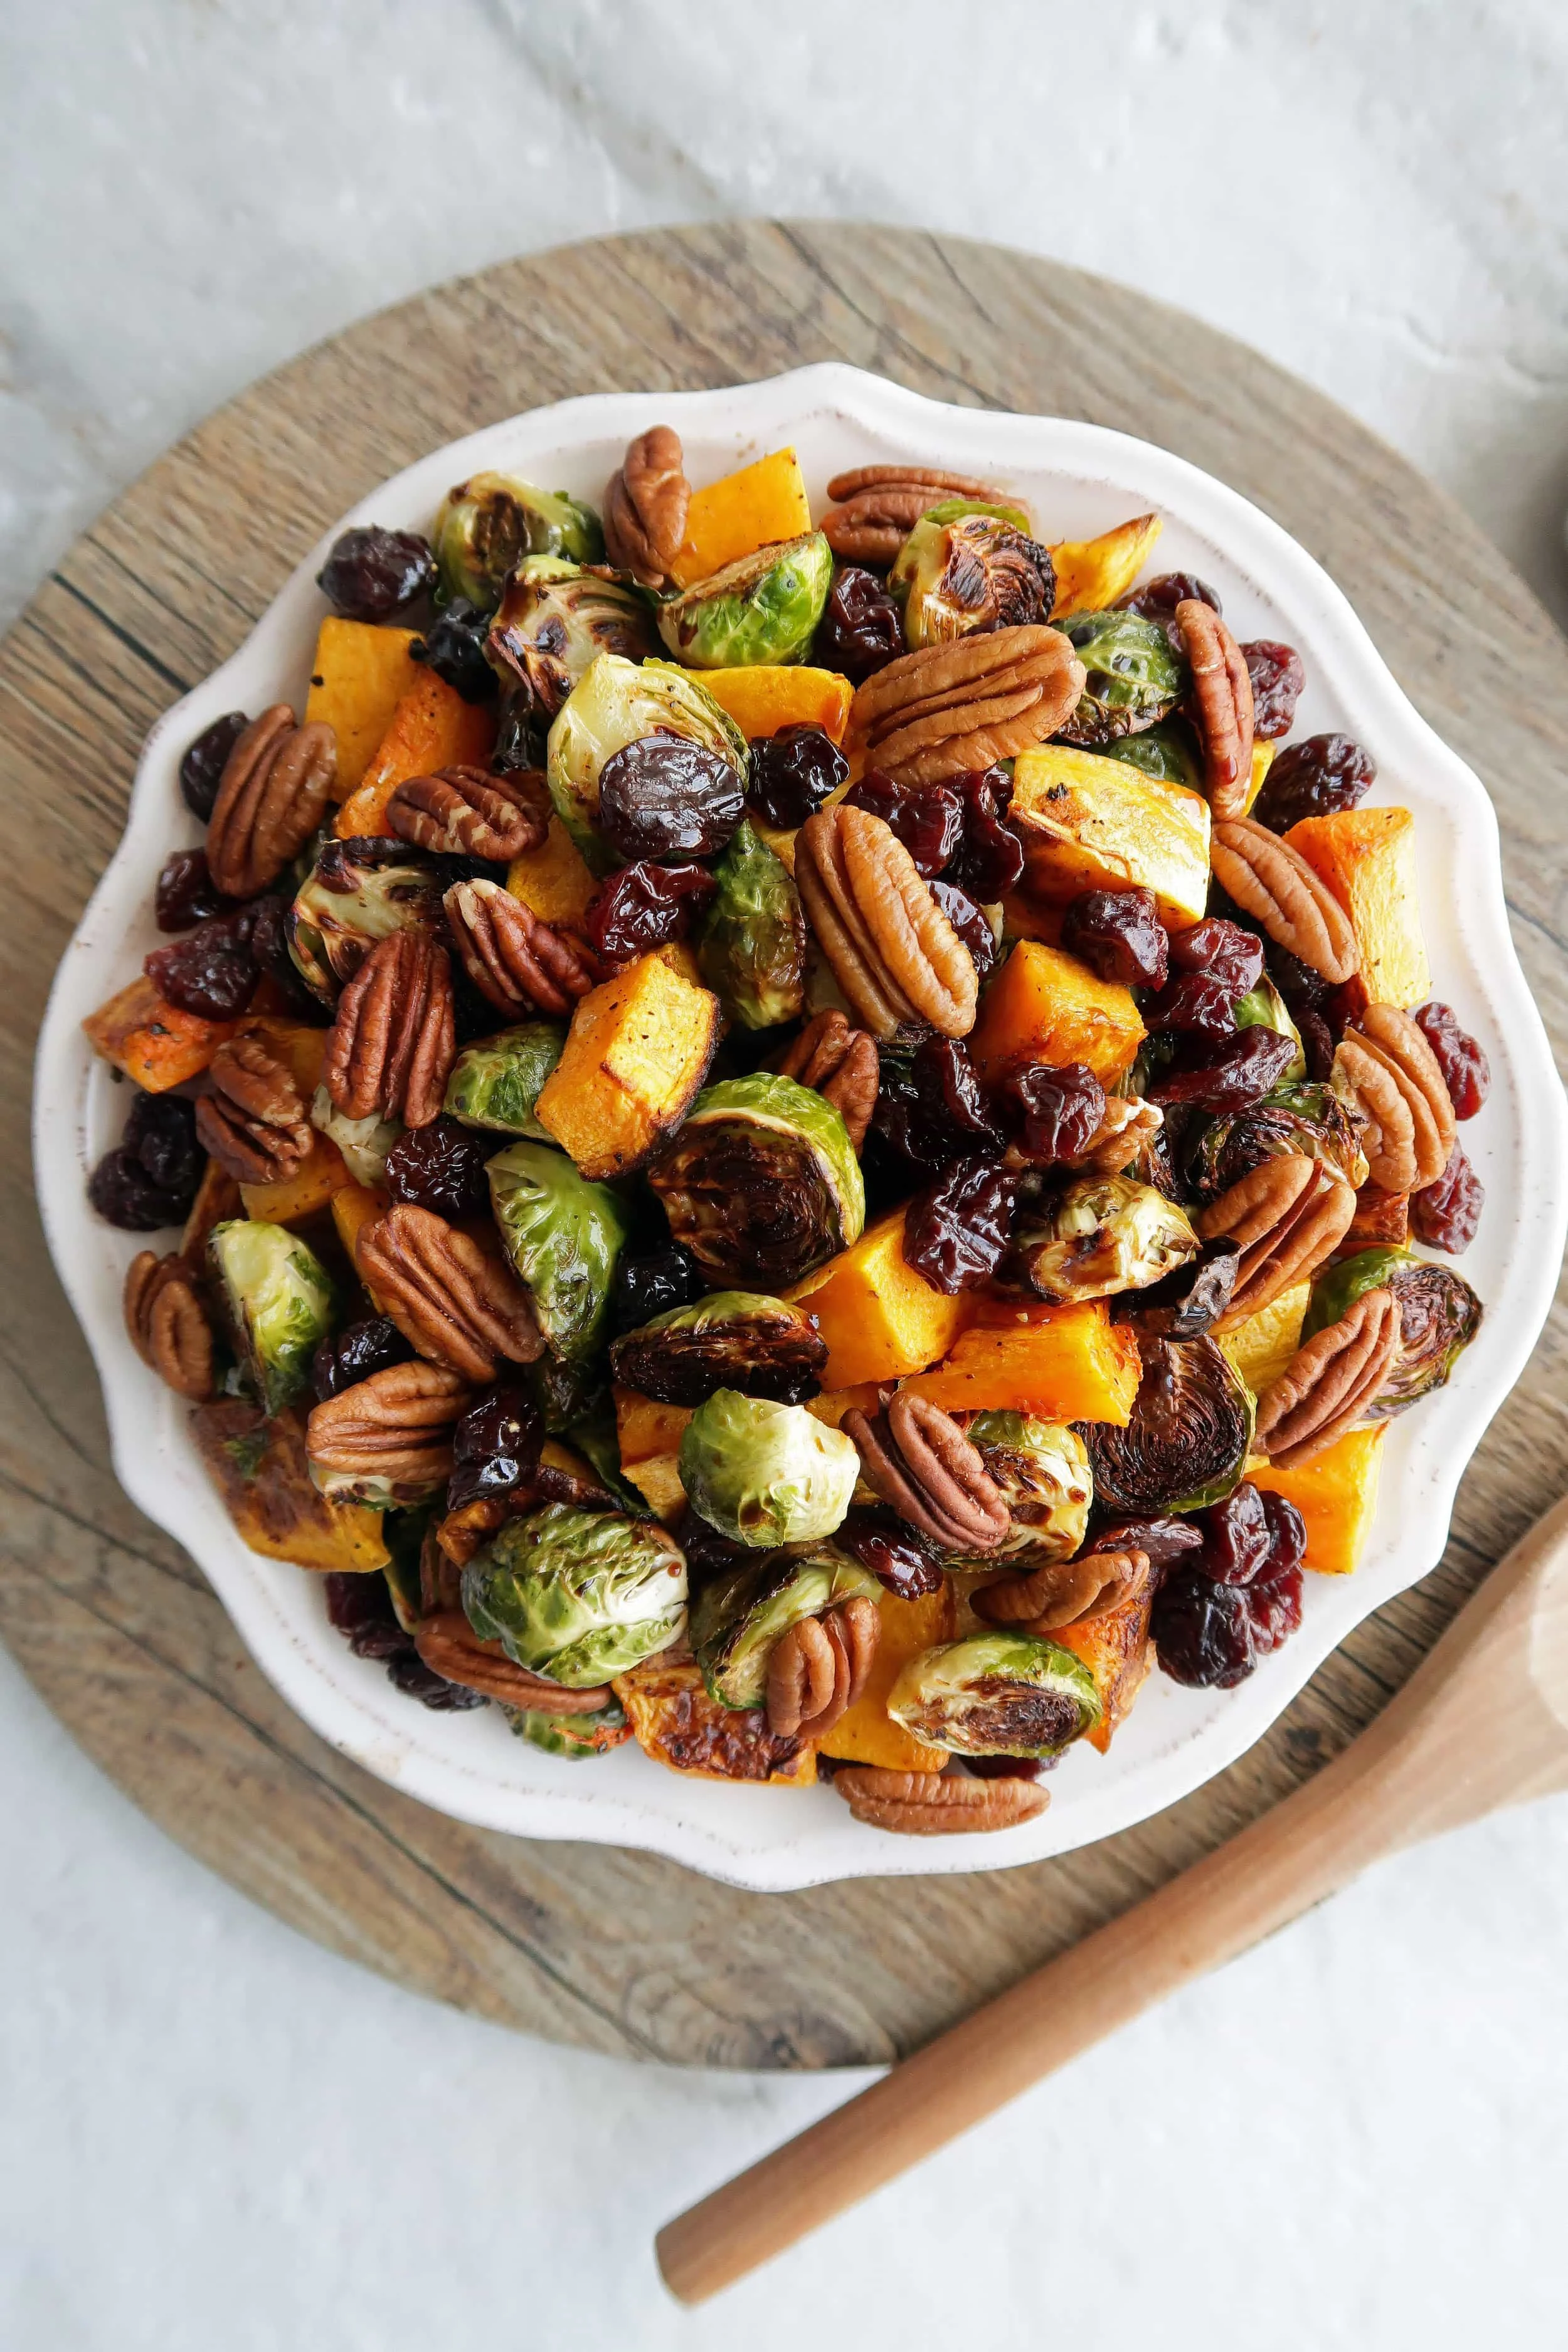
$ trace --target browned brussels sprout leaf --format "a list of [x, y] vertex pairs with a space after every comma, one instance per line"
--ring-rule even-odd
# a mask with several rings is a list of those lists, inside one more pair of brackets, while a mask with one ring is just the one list
[[735, 1286], [782, 1289], [859, 1237], [865, 1215], [862, 1177], [842, 1118], [822, 1096], [779, 1074], [758, 1072], [705, 1088], [682, 1129], [648, 1171], [648, 1181], [666, 1211], [673, 1238], [690, 1251], [710, 1280]]
[[712, 1293], [697, 1302], [673, 1307], [612, 1342], [611, 1360], [615, 1379], [660, 1402], [696, 1407], [721, 1387], [788, 1404], [798, 1404], [819, 1391], [817, 1374], [828, 1351], [805, 1312], [770, 1296], [733, 1290]]
[[1460, 1353], [1475, 1337], [1482, 1317], [1482, 1304], [1474, 1290], [1458, 1272], [1395, 1248], [1383, 1247], [1363, 1252], [1330, 1268], [1315, 1283], [1302, 1337], [1307, 1339], [1337, 1320], [1366, 1291], [1386, 1286], [1400, 1308], [1400, 1345], [1383, 1387], [1368, 1409], [1369, 1419], [1391, 1418], [1447, 1381]]
[[1206, 1336], [1181, 1341], [1158, 1338], [1142, 1339], [1142, 1376], [1127, 1427], [1094, 1423], [1084, 1427], [1093, 1469], [1096, 1501], [1106, 1511], [1131, 1517], [1196, 1509], [1221, 1500], [1238, 1483], [1250, 1447], [1256, 1413], [1255, 1401], [1215, 1341]]
[[1201, 1201], [1214, 1200], [1268, 1158], [1297, 1153], [1321, 1161], [1357, 1191], [1366, 1180], [1366, 1161], [1360, 1144], [1356, 1121], [1342, 1097], [1326, 1084], [1290, 1081], [1280, 1085], [1260, 1101], [1199, 1124], [1189, 1137], [1184, 1154], [1184, 1173]]

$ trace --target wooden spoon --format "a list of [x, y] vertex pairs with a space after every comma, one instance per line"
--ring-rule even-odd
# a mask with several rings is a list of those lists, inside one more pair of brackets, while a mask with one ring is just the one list
[[919, 2161], [1173, 1990], [1250, 1947], [1345, 1885], [1374, 1860], [1509, 1804], [1568, 1787], [1568, 1497], [1563, 1497], [1497, 1567], [1381, 1717], [1310, 1781], [1209, 1856], [893, 2068], [883, 2079], [666, 2225], [655, 2242], [660, 2271], [674, 2294], [689, 2305], [704, 2300]]

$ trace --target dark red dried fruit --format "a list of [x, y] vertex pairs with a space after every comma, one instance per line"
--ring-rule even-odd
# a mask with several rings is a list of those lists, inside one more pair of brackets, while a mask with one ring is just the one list
[[1255, 933], [1227, 919], [1210, 917], [1186, 930], [1170, 935], [1170, 963], [1178, 973], [1202, 973], [1225, 983], [1234, 999], [1256, 988], [1262, 974], [1264, 959], [1263, 944]]
[[165, 1000], [181, 1011], [217, 1022], [235, 1018], [247, 1007], [261, 977], [250, 946], [253, 919], [248, 906], [226, 915], [212, 917], [169, 946], [151, 951], [143, 961], [143, 972]]
[[1017, 1197], [1018, 1179], [984, 1158], [961, 1160], [909, 1202], [902, 1249], [905, 1262], [935, 1289], [949, 1297], [979, 1286], [996, 1271], [1009, 1246]]
[[1304, 1517], [1296, 1505], [1281, 1495], [1265, 1491], [1262, 1501], [1269, 1536], [1270, 1552], [1267, 1573], [1270, 1579], [1288, 1570], [1300, 1568], [1306, 1557], [1307, 1533]]
[[1013, 782], [1001, 766], [950, 780], [946, 788], [957, 794], [963, 805], [963, 829], [962, 843], [947, 871], [947, 879], [982, 904], [995, 904], [1016, 888], [1023, 873], [1025, 856], [1022, 841], [1005, 821], [1012, 799]]
[[610, 972], [664, 944], [688, 936], [718, 891], [715, 875], [699, 865], [670, 866], [644, 862], [623, 867], [600, 887], [585, 910], [583, 930]]
[[1159, 919], [1153, 892], [1141, 887], [1123, 891], [1090, 890], [1071, 900], [1062, 919], [1062, 946], [1104, 980], [1132, 987], [1163, 988], [1167, 979], [1170, 946], [1168, 936]]
[[751, 764], [747, 801], [764, 822], [782, 830], [795, 830], [821, 807], [849, 774], [848, 762], [826, 731], [811, 724], [790, 725], [771, 736], [753, 740], [750, 744]]
[[1172, 1679], [1191, 1687], [1234, 1687], [1254, 1672], [1258, 1657], [1246, 1588], [1217, 1584], [1196, 1570], [1179, 1567], [1165, 1578], [1154, 1598], [1151, 1626], [1161, 1668]]
[[1152, 1627], [1161, 1666], [1172, 1678], [1194, 1687], [1233, 1686], [1252, 1672], [1259, 1659], [1279, 1646], [1300, 1624], [1307, 1529], [1294, 1504], [1245, 1481], [1224, 1501], [1196, 1515], [1202, 1551], [1169, 1573], [1155, 1596]]
[[1037, 1166], [1049, 1166], [1080, 1159], [1105, 1118], [1106, 1097], [1102, 1083], [1088, 1066], [1075, 1063], [1059, 1066], [1031, 1065], [1005, 1077], [996, 1090], [999, 1107], [1013, 1129], [1017, 1148]]
[[1145, 1015], [1150, 1029], [1215, 1038], [1226, 1036], [1236, 1028], [1235, 1011], [1237, 993], [1221, 977], [1206, 972], [1181, 973], [1147, 1005]]
[[456, 690], [467, 704], [479, 705], [496, 699], [500, 690], [500, 679], [485, 656], [485, 646], [490, 626], [490, 615], [460, 597], [453, 599], [409, 647], [410, 658], [426, 667]]
[[195, 848], [171, 852], [159, 875], [155, 891], [155, 919], [158, 929], [164, 933], [180, 933], [227, 908], [229, 903], [212, 880], [205, 850]]
[[657, 1316], [701, 1298], [707, 1286], [694, 1257], [673, 1241], [664, 1248], [619, 1257], [611, 1291], [611, 1324], [617, 1336], [638, 1328]]
[[1209, 1329], [1228, 1307], [1239, 1269], [1239, 1250], [1236, 1242], [1224, 1238], [1205, 1243], [1196, 1256], [1168, 1276], [1141, 1291], [1124, 1293], [1112, 1301], [1113, 1320], [1131, 1323], [1141, 1333], [1177, 1339], [1196, 1338]]
[[985, 1756], [974, 1755], [963, 1758], [963, 1768], [967, 1776], [987, 1780], [1016, 1779], [1032, 1780], [1055, 1765], [1059, 1759], [1001, 1755]]
[[369, 526], [353, 529], [339, 535], [316, 582], [339, 616], [367, 623], [385, 621], [435, 584], [436, 566], [429, 544], [421, 535]]
[[1203, 1532], [1192, 1519], [1173, 1514], [1161, 1514], [1146, 1517], [1115, 1519], [1103, 1524], [1083, 1549], [1085, 1552], [1139, 1549], [1145, 1553], [1158, 1577], [1201, 1549]]
[[446, 1712], [467, 1711], [488, 1704], [485, 1695], [468, 1686], [449, 1682], [423, 1663], [412, 1645], [405, 1654], [395, 1657], [387, 1666], [388, 1678], [402, 1694], [415, 1698], [432, 1711]]
[[976, 1074], [962, 1041], [938, 1037], [924, 1042], [910, 1057], [883, 1050], [879, 1055], [879, 1087], [872, 1129], [894, 1150], [916, 1167], [935, 1171], [964, 1157], [985, 1151], [1000, 1154], [1004, 1140], [990, 1118]]
[[1249, 1481], [1244, 1481], [1225, 1499], [1195, 1516], [1204, 1538], [1201, 1557], [1195, 1563], [1215, 1582], [1239, 1586], [1250, 1583], [1271, 1556], [1271, 1538], [1262, 1492]]
[[175, 1095], [138, 1093], [132, 1103], [121, 1139], [121, 1148], [132, 1154], [146, 1175], [165, 1192], [195, 1197], [206, 1158], [196, 1139], [194, 1103]]
[[418, 1205], [450, 1220], [484, 1213], [490, 1203], [485, 1166], [498, 1150], [498, 1138], [473, 1130], [445, 1115], [400, 1136], [386, 1155], [385, 1183], [394, 1202]]
[[713, 856], [726, 845], [744, 813], [743, 781], [731, 762], [701, 744], [670, 734], [651, 734], [623, 747], [605, 761], [599, 778], [598, 829], [626, 862], [683, 860]]
[[963, 945], [968, 949], [979, 980], [984, 982], [994, 965], [998, 952], [997, 938], [985, 913], [969, 894], [939, 877], [928, 884], [933, 898]]
[[204, 824], [211, 818], [224, 769], [236, 743], [250, 723], [247, 714], [235, 711], [214, 721], [192, 742], [183, 757], [179, 772], [182, 795], [187, 806]]
[[875, 1507], [852, 1508], [833, 1536], [834, 1545], [845, 1550], [898, 1597], [908, 1600], [936, 1592], [942, 1588], [944, 1573], [925, 1539], [890, 1512]]
[[901, 611], [883, 584], [870, 571], [852, 564], [838, 569], [813, 642], [813, 663], [840, 672], [857, 684], [907, 651]]
[[1239, 1032], [1165, 1070], [1150, 1087], [1150, 1098], [1162, 1106], [1184, 1107], [1216, 1114], [1242, 1109], [1268, 1093], [1282, 1081], [1298, 1051], [1294, 1038], [1263, 1026], [1251, 1026]]
[[1160, 575], [1131, 590], [1118, 601], [1118, 608], [1163, 625], [1174, 650], [1184, 656], [1185, 645], [1174, 614], [1178, 603], [1195, 600], [1207, 604], [1217, 614], [1223, 610], [1218, 593], [1196, 575], [1177, 572]]
[[1300, 656], [1293, 647], [1279, 642], [1261, 640], [1244, 643], [1239, 648], [1247, 668], [1254, 697], [1254, 732], [1256, 740], [1275, 740], [1287, 735], [1293, 721], [1296, 707], [1305, 686], [1305, 671]]
[[323, 1579], [327, 1619], [333, 1628], [345, 1636], [356, 1655], [383, 1661], [407, 1653], [412, 1646], [410, 1638], [399, 1622], [384, 1577], [377, 1574], [330, 1572]]
[[522, 1389], [502, 1386], [487, 1392], [456, 1423], [453, 1439], [454, 1469], [447, 1486], [447, 1507], [455, 1511], [483, 1496], [504, 1494], [528, 1483], [537, 1466], [544, 1433], [542, 1418], [536, 1404]]
[[846, 803], [883, 820], [909, 852], [918, 872], [927, 879], [942, 872], [961, 845], [963, 831], [963, 808], [958, 795], [942, 784], [922, 785], [895, 781], [872, 770], [846, 794]]
[[1412, 1235], [1426, 1246], [1452, 1255], [1462, 1255], [1475, 1237], [1486, 1193], [1461, 1145], [1456, 1143], [1443, 1172], [1434, 1183], [1412, 1194], [1408, 1207]]
[[1301, 1567], [1271, 1565], [1245, 1591], [1256, 1654], [1260, 1658], [1282, 1645], [1300, 1626], [1305, 1585]]
[[1475, 1116], [1484, 1105], [1489, 1090], [1490, 1077], [1488, 1057], [1478, 1041], [1461, 1027], [1451, 1007], [1433, 999], [1413, 1014], [1439, 1064], [1457, 1118], [1464, 1121]]
[[1250, 814], [1255, 821], [1281, 835], [1303, 818], [1353, 809], [1363, 800], [1377, 774], [1375, 761], [1360, 744], [1341, 733], [1321, 733], [1289, 746], [1276, 757]]
[[250, 952], [260, 971], [283, 993], [292, 1015], [317, 1025], [325, 1025], [332, 1016], [307, 987], [288, 949], [288, 921], [290, 901], [274, 894], [247, 902], [252, 919]]
[[351, 1323], [336, 1335], [321, 1341], [312, 1355], [311, 1385], [318, 1401], [324, 1402], [379, 1370], [410, 1360], [415, 1351], [391, 1318], [378, 1315]]
[[87, 1184], [90, 1206], [108, 1223], [124, 1231], [149, 1232], [183, 1223], [191, 1205], [191, 1194], [169, 1191], [151, 1179], [134, 1153], [120, 1146], [104, 1156], [93, 1170]]

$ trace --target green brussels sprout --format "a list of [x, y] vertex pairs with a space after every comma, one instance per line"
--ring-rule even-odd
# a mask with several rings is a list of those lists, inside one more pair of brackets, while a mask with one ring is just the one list
[[552, 1353], [571, 1364], [582, 1364], [600, 1342], [616, 1261], [629, 1229], [626, 1206], [611, 1189], [584, 1180], [564, 1152], [526, 1139], [511, 1145], [488, 1162], [487, 1171], [493, 1213], [510, 1261], [530, 1295], [539, 1326]]
[[272, 1414], [310, 1391], [312, 1353], [331, 1329], [336, 1303], [333, 1286], [316, 1255], [293, 1233], [279, 1224], [237, 1218], [215, 1225], [207, 1242], [210, 1263], [220, 1286], [228, 1322], [245, 1370], [267, 1414]]
[[462, 1575], [462, 1601], [470, 1623], [481, 1639], [499, 1641], [512, 1661], [570, 1689], [596, 1685], [670, 1645], [685, 1631], [688, 1582], [685, 1556], [658, 1522], [550, 1503], [509, 1521], [468, 1562]]
[[321, 1003], [332, 1005], [342, 984], [355, 973], [369, 949], [380, 940], [407, 927], [435, 932], [442, 924], [442, 873], [427, 859], [398, 842], [327, 840], [320, 845], [310, 870], [292, 902], [285, 925], [290, 957], [307, 985]]
[[[548, 1349], [531, 1363], [518, 1368], [518, 1380], [542, 1413], [547, 1434], [564, 1437], [586, 1418], [601, 1410], [604, 1391], [598, 1366], [591, 1356], [582, 1359], [559, 1357]], [[628, 1507], [639, 1512], [646, 1507], [638, 1495]]]
[[1194, 1127], [1184, 1153], [1185, 1179], [1201, 1202], [1213, 1201], [1268, 1158], [1296, 1154], [1320, 1160], [1357, 1191], [1367, 1180], [1367, 1164], [1360, 1144], [1357, 1121], [1342, 1097], [1327, 1083], [1285, 1082], [1258, 1102], [1237, 1112], [1224, 1114]]
[[833, 553], [822, 532], [811, 532], [795, 540], [768, 545], [725, 566], [707, 579], [665, 600], [658, 608], [658, 625], [665, 646], [683, 665], [698, 669], [792, 663], [803, 659], [823, 613], [832, 580]]
[[600, 773], [609, 758], [630, 744], [656, 732], [670, 733], [700, 744], [731, 763], [744, 783], [750, 758], [743, 735], [699, 681], [674, 665], [656, 660], [638, 665], [612, 653], [598, 654], [577, 681], [551, 725], [547, 747], [547, 779], [552, 802], [566, 829], [593, 871], [605, 874], [619, 862], [596, 831]]
[[1299, 1031], [1274, 982], [1266, 975], [1257, 987], [1238, 999], [1233, 1008], [1237, 1029], [1256, 1025], [1268, 1027], [1296, 1041], [1297, 1053], [1280, 1082], [1284, 1086], [1301, 1082], [1307, 1079], [1307, 1063]]
[[1079, 651], [1086, 671], [1086, 688], [1076, 710], [1058, 732], [1058, 740], [1097, 749], [1165, 719], [1181, 698], [1188, 679], [1186, 666], [1174, 652], [1163, 627], [1128, 613], [1114, 610], [1067, 615], [1056, 624]]
[[1082, 1545], [1095, 1490], [1087, 1444], [1077, 1430], [1010, 1410], [992, 1410], [976, 1414], [965, 1432], [1008, 1507], [1011, 1524], [1000, 1546], [984, 1552], [943, 1554], [943, 1566], [955, 1569], [995, 1570], [1000, 1567], [1020, 1573], [1074, 1556]]
[[1482, 1302], [1459, 1273], [1391, 1246], [1366, 1250], [1326, 1270], [1314, 1283], [1302, 1336], [1305, 1340], [1338, 1320], [1366, 1292], [1384, 1286], [1392, 1291], [1400, 1310], [1400, 1345], [1381, 1389], [1367, 1409], [1366, 1419], [1392, 1418], [1426, 1395], [1445, 1385], [1459, 1355], [1474, 1338], [1482, 1318]]
[[1093, 1675], [1071, 1652], [1039, 1635], [989, 1631], [937, 1645], [907, 1661], [893, 1683], [887, 1703], [889, 1715], [916, 1737], [958, 1755], [1054, 1758], [1099, 1723], [1103, 1710]]
[[1055, 572], [1049, 552], [1030, 536], [1027, 520], [1019, 509], [956, 499], [933, 507], [910, 530], [889, 575], [889, 589], [903, 608], [906, 640], [911, 651], [979, 631], [1047, 621], [1055, 597]]
[[615, 1379], [658, 1402], [695, 1407], [721, 1387], [789, 1404], [800, 1403], [819, 1390], [816, 1375], [826, 1360], [826, 1348], [807, 1313], [772, 1296], [733, 1290], [714, 1292], [697, 1301], [668, 1310], [612, 1342], [611, 1360]]
[[1098, 746], [1100, 755], [1132, 766], [1157, 781], [1172, 782], [1203, 795], [1205, 772], [1195, 737], [1184, 720], [1173, 717], [1137, 733], [1115, 738]]
[[605, 550], [601, 520], [591, 508], [563, 492], [544, 492], [516, 477], [487, 470], [451, 488], [441, 504], [432, 534], [441, 602], [462, 598], [480, 611], [490, 611], [499, 604], [509, 574], [525, 557], [542, 555], [563, 557], [579, 563], [602, 562]]
[[373, 1114], [363, 1118], [350, 1118], [336, 1108], [324, 1085], [315, 1088], [310, 1109], [310, 1123], [338, 1148], [354, 1180], [363, 1186], [374, 1187], [384, 1183], [387, 1153], [405, 1131], [402, 1122]]
[[791, 875], [747, 819], [743, 819], [713, 867], [718, 891], [699, 934], [698, 955], [703, 980], [718, 997], [728, 1017], [751, 1031], [778, 1025], [797, 1017], [803, 1007], [806, 932], [798, 896]]
[[1206, 1335], [1184, 1340], [1141, 1336], [1142, 1378], [1127, 1426], [1091, 1423], [1086, 1430], [1098, 1503], [1115, 1514], [1136, 1517], [1202, 1508], [1224, 1499], [1239, 1482], [1252, 1442], [1257, 1402], [1215, 1340]]
[[455, 1058], [443, 1105], [447, 1114], [471, 1127], [547, 1141], [548, 1133], [534, 1116], [534, 1104], [560, 1057], [566, 1034], [563, 1024], [537, 1020], [504, 1030], [465, 1047]]
[[678, 1459], [679, 1476], [691, 1507], [731, 1540], [761, 1549], [813, 1541], [830, 1535], [844, 1520], [859, 1477], [859, 1456], [850, 1438], [805, 1410], [721, 1387], [697, 1408], [683, 1432]]
[[521, 684], [531, 709], [546, 719], [552, 718], [596, 656], [606, 651], [637, 663], [656, 650], [658, 638], [647, 598], [615, 572], [603, 566], [586, 566], [547, 556], [531, 556], [519, 563], [508, 580], [485, 648], [493, 668]]
[[860, 1169], [839, 1112], [816, 1092], [778, 1074], [760, 1071], [703, 1088], [683, 1127], [651, 1166], [647, 1179], [662, 1203], [674, 1238], [691, 1250], [708, 1278], [726, 1286], [780, 1291], [858, 1239], [865, 1223], [865, 1195]]
[[543, 1751], [577, 1761], [610, 1752], [631, 1736], [626, 1716], [617, 1700], [607, 1706], [592, 1714], [563, 1716], [533, 1710], [504, 1709], [513, 1734]]
[[775, 1643], [792, 1626], [852, 1597], [879, 1600], [881, 1589], [875, 1577], [831, 1544], [803, 1544], [729, 1570], [704, 1587], [692, 1608], [691, 1645], [709, 1694], [715, 1703], [738, 1711], [760, 1706], [765, 1702], [768, 1665]]
[[1020, 1276], [1040, 1296], [1056, 1303], [1098, 1298], [1149, 1287], [1196, 1255], [1200, 1243], [1184, 1211], [1152, 1186], [1124, 1174], [1107, 1178], [1083, 1177], [1068, 1182], [1058, 1194], [1048, 1194], [1021, 1215], [1013, 1245], [1014, 1262]]

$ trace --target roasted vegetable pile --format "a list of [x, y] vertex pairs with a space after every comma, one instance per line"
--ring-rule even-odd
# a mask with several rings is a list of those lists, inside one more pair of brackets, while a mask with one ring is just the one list
[[1202, 579], [1152, 570], [1157, 516], [1056, 544], [1010, 486], [902, 465], [838, 476], [816, 516], [792, 450], [694, 488], [677, 435], [656, 424], [632, 443], [599, 508], [495, 472], [454, 486], [425, 534], [359, 528], [336, 542], [305, 704], [218, 718], [187, 749], [180, 784], [204, 842], [173, 848], [155, 891], [162, 943], [87, 1030], [131, 1086], [123, 1139], [91, 1175], [93, 1206], [126, 1232], [184, 1231], [128, 1267], [126, 1324], [138, 1354], [181, 1398], [245, 1542], [324, 1575], [327, 1612], [358, 1653], [430, 1707], [501, 1706], [520, 1737], [565, 1760], [636, 1742], [671, 1770], [795, 1788], [829, 1777], [858, 1821], [908, 1834], [1000, 1830], [1041, 1811], [1046, 1771], [1079, 1739], [1103, 1751], [1153, 1664], [1190, 1685], [1237, 1684], [1300, 1625], [1306, 1572], [1352, 1570], [1370, 1528], [1385, 1422], [1449, 1378], [1482, 1309], [1457, 1271], [1482, 1199], [1456, 1129], [1486, 1098], [1486, 1055], [1429, 989], [1407, 810], [1370, 801], [1373, 759], [1342, 735], [1289, 738], [1305, 673], [1292, 647], [1236, 640]]

